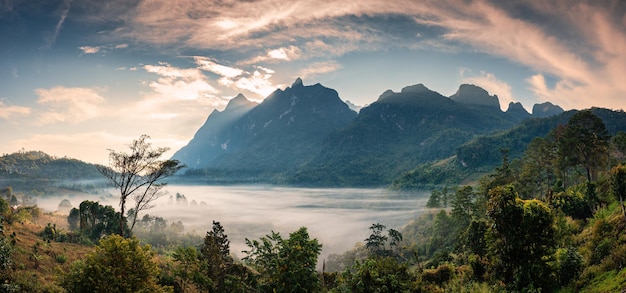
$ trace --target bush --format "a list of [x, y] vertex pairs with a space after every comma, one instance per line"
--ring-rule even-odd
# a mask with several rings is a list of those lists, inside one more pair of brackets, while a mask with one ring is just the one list
[[440, 285], [440, 286], [447, 282], [452, 278], [454, 271], [453, 267], [448, 264], [441, 264], [435, 269], [429, 269], [425, 270], [422, 274], [422, 281], [435, 284]]
[[61, 286], [69, 292], [171, 292], [173, 288], [160, 286], [157, 282], [160, 273], [157, 265], [153, 260], [154, 252], [149, 245], [140, 246], [137, 239], [126, 239], [118, 235], [112, 235], [102, 239], [94, 252], [89, 254], [85, 258], [72, 264], [70, 271], [61, 278]]

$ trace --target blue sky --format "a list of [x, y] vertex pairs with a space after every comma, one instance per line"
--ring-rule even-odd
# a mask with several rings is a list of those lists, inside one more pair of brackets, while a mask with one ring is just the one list
[[22, 150], [41, 150], [56, 156], [66, 156], [97, 163], [107, 163], [107, 149], [123, 150], [128, 142], [142, 134], [151, 135], [153, 144], [172, 148], [170, 154], [187, 143], [213, 109], [222, 110], [230, 99], [240, 93], [252, 100], [259, 102], [277, 88], [284, 89], [300, 76], [306, 85], [318, 83], [336, 89], [342, 99], [361, 106], [371, 103], [386, 89], [398, 91], [405, 86], [421, 83], [446, 96], [453, 94], [461, 83], [476, 84], [499, 96], [502, 109], [506, 110], [510, 101], [521, 102], [529, 112], [535, 103], [550, 101], [567, 109], [581, 109], [595, 106], [623, 110], [626, 87], [626, 5], [623, 1], [556, 0], [552, 1], [475, 1], [449, 0], [401, 1], [259, 0], [255, 1], [143, 0], [82, 1], [28, 0], [2, 0], [0, 5], [0, 133], [3, 138], [0, 154]]

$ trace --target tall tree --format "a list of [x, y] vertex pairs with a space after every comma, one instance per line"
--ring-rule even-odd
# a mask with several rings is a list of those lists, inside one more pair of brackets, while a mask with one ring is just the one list
[[546, 261], [547, 257], [552, 254], [555, 245], [553, 216], [549, 208], [542, 202], [538, 200], [521, 200], [512, 185], [507, 186], [499, 186], [491, 190], [488, 205], [487, 214], [490, 226], [488, 233], [489, 243], [489, 253], [492, 257], [492, 270], [495, 276], [516, 292], [523, 291], [530, 288], [541, 288], [548, 291], [550, 287], [549, 272], [549, 267]]
[[203, 261], [205, 273], [209, 280], [210, 286], [208, 286], [209, 292], [221, 292], [230, 291], [226, 283], [226, 275], [230, 270], [230, 268], [233, 264], [233, 260], [230, 254], [229, 246], [230, 242], [228, 239], [223, 227], [219, 222], [213, 221], [213, 226], [211, 231], [208, 231], [204, 239], [204, 244], [201, 249], [201, 256]]
[[608, 158], [608, 145], [609, 135], [603, 122], [600, 118], [592, 113], [591, 110], [583, 110], [578, 112], [570, 118], [567, 125], [561, 134], [557, 139], [558, 149], [557, 154], [562, 166], [566, 168], [573, 167], [581, 167], [585, 169], [586, 173], [587, 182], [591, 182], [599, 168], [606, 165]]
[[243, 260], [253, 267], [260, 273], [259, 286], [261, 291], [266, 292], [316, 292], [320, 286], [320, 282], [315, 269], [318, 257], [321, 251], [322, 245], [318, 243], [317, 239], [310, 239], [306, 227], [303, 227], [298, 230], [290, 234], [289, 239], [283, 239], [279, 233], [274, 232], [270, 235], [261, 238], [260, 241], [246, 239], [246, 243], [251, 250], [243, 252], [248, 255]]
[[522, 185], [527, 192], [526, 197], [533, 197], [538, 194], [540, 198], [549, 197], [551, 192], [551, 188], [554, 184], [556, 177], [554, 173], [556, 158], [556, 144], [554, 143], [553, 134], [545, 138], [535, 137], [528, 145], [522, 160], [523, 165], [519, 180], [521, 181]]
[[619, 200], [623, 215], [626, 220], [626, 210], [624, 206], [624, 200], [626, 197], [626, 167], [621, 164], [611, 169], [610, 181], [611, 191], [614, 196]]
[[129, 198], [133, 199], [135, 203], [130, 230], [132, 232], [139, 212], [153, 207], [153, 202], [164, 194], [161, 189], [167, 184], [161, 180], [165, 178], [173, 175], [183, 167], [178, 160], [160, 160], [160, 157], [169, 149], [163, 147], [154, 149], [148, 141], [149, 135], [141, 135], [138, 139], [134, 140], [129, 146], [130, 152], [128, 153], [109, 150], [109, 167], [101, 166], [97, 168], [120, 193], [120, 235], [124, 236], [124, 216], [127, 202]]

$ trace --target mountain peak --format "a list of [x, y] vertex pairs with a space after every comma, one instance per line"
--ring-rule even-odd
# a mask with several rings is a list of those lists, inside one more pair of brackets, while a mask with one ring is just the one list
[[291, 88], [301, 87], [303, 86], [303, 82], [301, 78], [299, 77], [298, 77], [291, 86]]
[[553, 104], [549, 102], [545, 102], [543, 103], [534, 105], [532, 111], [532, 115], [535, 117], [547, 117], [560, 114], [561, 113], [565, 111], [559, 106]]
[[405, 87], [400, 91], [403, 93], [417, 93], [430, 92], [431, 90], [427, 88], [427, 87], [420, 83], [420, 84], [413, 85]]
[[226, 109], [238, 108], [249, 104], [254, 103], [254, 102], [249, 101], [243, 94], [239, 93], [238, 95], [229, 101], [226, 107]]
[[467, 104], [472, 104], [492, 107], [500, 109], [499, 99], [496, 95], [490, 96], [488, 92], [482, 88], [478, 86], [470, 84], [461, 84], [457, 92], [449, 97], [454, 101]]

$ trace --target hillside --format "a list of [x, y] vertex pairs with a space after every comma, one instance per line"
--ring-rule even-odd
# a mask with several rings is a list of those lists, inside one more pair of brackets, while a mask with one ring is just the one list
[[40, 151], [22, 151], [3, 155], [0, 159], [0, 187], [10, 186], [16, 191], [28, 192], [35, 190], [42, 192], [46, 189], [60, 184], [68, 186], [82, 185], [79, 182], [86, 180], [97, 180], [102, 179], [102, 175], [98, 171], [95, 165], [78, 160], [65, 157], [61, 158], [54, 157]]
[[289, 172], [296, 170], [319, 152], [322, 140], [332, 131], [343, 127], [353, 120], [357, 114], [341, 101], [336, 91], [317, 84], [309, 86], [303, 85], [302, 80], [297, 79], [292, 85], [284, 90], [276, 90], [261, 103], [231, 123], [214, 132], [215, 140], [199, 140], [195, 142], [201, 149], [210, 151], [214, 143], [222, 148], [220, 153], [202, 166], [202, 170], [188, 171], [187, 175], [199, 175], [210, 180], [219, 180], [224, 177], [228, 180], [260, 180], [278, 182]]
[[[397, 176], [421, 163], [446, 158], [454, 154], [456, 147], [478, 135], [509, 128], [519, 121], [517, 117], [508, 115], [500, 110], [498, 105], [473, 104], [472, 97], [479, 102], [483, 99], [475, 93], [465, 95], [464, 91], [475, 87], [461, 87], [456, 95], [469, 96], [460, 103], [420, 85], [406, 87], [399, 93], [388, 91], [382, 94], [376, 102], [361, 110], [358, 117], [349, 125], [332, 133], [325, 141], [320, 155], [299, 171], [294, 177], [292, 182], [299, 184], [345, 185], [368, 186], [387, 185]], [[489, 95], [483, 90], [484, 95]]]
[[[393, 184], [395, 188], [410, 188], [442, 184], [459, 184], [473, 174], [479, 174], [491, 171], [502, 162], [502, 150], [508, 150], [508, 156], [510, 160], [521, 158], [524, 154], [529, 143], [536, 137], [544, 137], [559, 125], [564, 126], [572, 116], [579, 111], [571, 110], [557, 115], [544, 118], [536, 118], [528, 119], [509, 129], [492, 134], [478, 136], [459, 146], [452, 156], [438, 162], [427, 162], [398, 177]], [[614, 135], [621, 131], [626, 132], [626, 113], [602, 108], [591, 108], [592, 113], [602, 119], [610, 135]]]
[[172, 158], [178, 160], [189, 168], [201, 168], [207, 165], [217, 157], [230, 151], [237, 148], [224, 137], [230, 126], [244, 115], [254, 108], [257, 104], [248, 100], [241, 93], [229, 102], [223, 111], [214, 110], [208, 117], [202, 126], [187, 145], [176, 152]]

